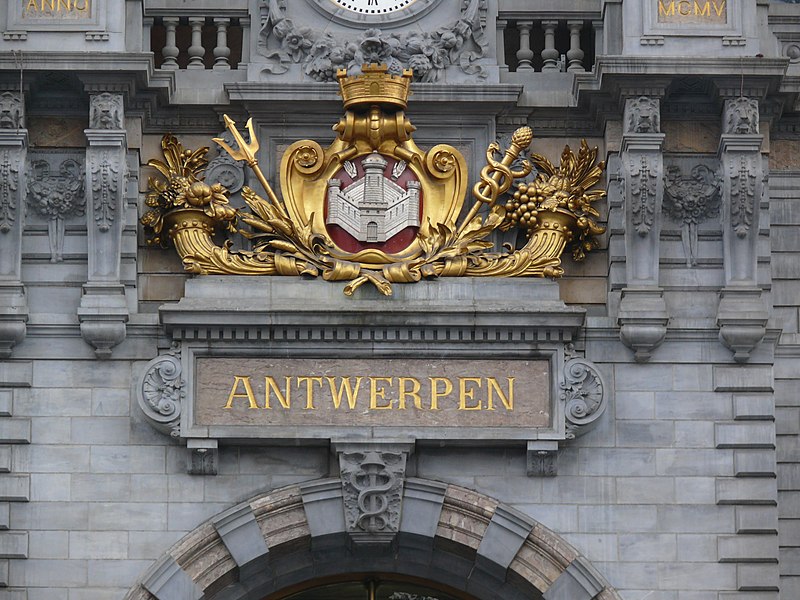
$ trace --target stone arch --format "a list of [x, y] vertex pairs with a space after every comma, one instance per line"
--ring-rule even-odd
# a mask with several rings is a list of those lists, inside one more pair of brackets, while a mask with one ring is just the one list
[[531, 518], [487, 496], [465, 488], [424, 479], [409, 478], [404, 481], [401, 524], [393, 542], [376, 551], [376, 546], [355, 542], [346, 529], [341, 479], [332, 478], [295, 485], [265, 493], [223, 512], [192, 531], [163, 555], [128, 593], [125, 600], [259, 600], [271, 593], [314, 579], [351, 573], [390, 573], [427, 579], [486, 600], [621, 600], [619, 596], [580, 554], [560, 537]]

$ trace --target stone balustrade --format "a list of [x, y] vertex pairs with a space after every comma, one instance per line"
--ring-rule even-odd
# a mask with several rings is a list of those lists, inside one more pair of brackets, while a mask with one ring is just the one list
[[505, 67], [511, 72], [582, 72], [591, 70], [594, 61], [595, 51], [596, 29], [603, 26], [600, 22], [578, 18], [562, 19], [550, 19], [506, 18], [501, 14], [497, 21], [498, 49], [502, 48], [503, 52], [498, 51], [500, 67]]
[[145, 38], [149, 35], [149, 46], [155, 56], [156, 67], [164, 70], [195, 69], [205, 69], [224, 70], [237, 69], [238, 65], [243, 62], [243, 52], [246, 53], [246, 40], [249, 33], [249, 17], [200, 15], [196, 16], [163, 16], [145, 17]]

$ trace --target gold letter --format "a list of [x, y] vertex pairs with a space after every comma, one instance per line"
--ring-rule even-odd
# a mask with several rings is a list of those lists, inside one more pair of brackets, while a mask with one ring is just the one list
[[718, 6], [715, 0], [714, 3], [714, 8], [717, 15], [721, 17], [723, 12], [725, 9], [726, 2], [727, 1], [723, 0]]
[[[405, 400], [407, 395], [413, 398], [414, 406], [418, 409], [422, 409], [422, 401], [419, 393], [421, 385], [418, 379], [411, 377], [399, 377], [398, 380], [399, 391], [398, 408], [402, 409], [406, 408]], [[406, 382], [411, 382], [413, 390], [407, 391], [405, 386]]]
[[341, 377], [341, 383], [337, 391], [335, 384], [335, 377], [326, 377], [329, 383], [333, 402], [335, 409], [339, 409], [341, 404], [343, 392], [346, 392], [349, 407], [352, 411], [356, 408], [357, 398], [363, 377], [357, 375], [355, 389], [352, 389], [350, 383], [350, 377]]
[[667, 8], [663, 5], [663, 0], [659, 0], [659, 15], [669, 16], [671, 15], [675, 16], [675, 4], [674, 0], [671, 1]]
[[698, 4], [697, 0], [694, 0], [694, 9], [695, 15], [701, 16], [705, 16], [710, 17], [710, 4], [709, 0], [706, 0], [704, 7]]
[[514, 396], [514, 382], [515, 378], [511, 377], [507, 377], [508, 383], [508, 396], [504, 393], [497, 380], [493, 377], [487, 378], [488, 390], [488, 410], [494, 410], [493, 396], [493, 392], [496, 392], [502, 403], [508, 411], [513, 410]]
[[476, 383], [479, 389], [481, 385], [481, 379], [468, 377], [464, 378], [459, 377], [460, 396], [459, 401], [459, 410], [481, 410], [481, 403], [479, 399], [475, 406], [466, 406], [466, 399], [474, 400], [474, 396], [475, 388], [467, 389], [466, 385], [467, 382]]
[[264, 408], [271, 409], [270, 400], [271, 391], [275, 392], [276, 397], [281, 405], [286, 409], [290, 409], [291, 376], [285, 376], [285, 395], [283, 394], [272, 376], [265, 376], [265, 383], [266, 388], [265, 393], [265, 404]]
[[387, 381], [390, 387], [393, 382], [393, 377], [370, 377], [370, 388], [371, 392], [370, 397], [370, 409], [392, 409], [393, 400], [389, 398], [388, 405], [379, 406], [377, 403], [378, 399], [385, 400], [386, 389], [382, 387], [379, 389], [377, 385], [379, 381]]
[[49, 9], [51, 12], [55, 11], [55, 0], [42, 0], [41, 4], [41, 8], [42, 12], [44, 12], [46, 7], [46, 4], [49, 3]]
[[[438, 404], [439, 398], [449, 395], [452, 391], [453, 387], [451, 382], [448, 378], [440, 377], [430, 377], [429, 379], [431, 383], [431, 403], [430, 410], [439, 410]], [[444, 382], [444, 392], [439, 392], [436, 385], [440, 382]]]
[[[224, 408], [227, 409], [231, 409], [234, 399], [239, 398], [246, 398], [249, 402], [249, 408], [251, 409], [258, 408], [251, 385], [249, 376], [234, 376], [235, 378], [228, 400]], [[240, 383], [243, 383], [245, 392], [243, 393], [237, 393], [238, 387]]]
[[60, 12], [62, 10], [62, 6], [64, 8], [65, 12], [69, 12], [72, 8], [72, 4], [71, 0], [57, 0], [57, 6], [56, 10]]
[[[73, 6], [76, 11], [81, 11], [85, 12], [88, 11], [89, 4], [89, 0], [78, 0], [74, 0]], [[81, 2], [81, 4], [78, 3]]]
[[28, 0], [28, 3], [25, 10], [27, 12], [33, 10], [34, 12], [38, 11], [38, 8], [36, 4], [36, 0]]
[[689, 16], [691, 13], [691, 5], [688, 0], [680, 0], [677, 6], [679, 14], [683, 16]]
[[302, 382], [306, 382], [306, 403], [305, 410], [314, 410], [313, 399], [313, 384], [317, 383], [322, 387], [322, 377], [297, 377], [297, 387], [299, 388]]

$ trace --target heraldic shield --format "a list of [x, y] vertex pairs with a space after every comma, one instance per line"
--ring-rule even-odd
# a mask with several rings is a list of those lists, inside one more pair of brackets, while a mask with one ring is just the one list
[[[362, 65], [361, 74], [350, 76], [343, 70], [337, 73], [345, 114], [333, 128], [338, 137], [325, 149], [314, 140], [300, 140], [287, 147], [279, 167], [282, 197], [271, 188], [256, 159], [259, 145], [250, 119], [247, 142], [228, 116], [223, 117], [235, 143], [214, 139], [235, 160], [246, 160], [264, 190], [264, 195], [246, 186], [241, 192], [249, 210], [231, 207], [228, 192], [221, 184], [204, 182], [207, 148], [188, 150], [171, 134], [162, 139], [163, 160], [148, 161], [164, 178], [149, 177], [148, 211], [141, 219], [151, 244], [174, 245], [187, 271], [199, 274], [274, 275], [318, 277], [347, 283], [343, 292], [349, 296], [363, 283], [373, 283], [383, 294], [392, 294], [392, 284], [442, 277], [557, 277], [563, 274], [561, 254], [568, 250], [577, 261], [597, 245], [596, 236], [606, 231], [596, 220], [600, 215], [592, 204], [606, 194], [597, 186], [605, 166], [584, 140], [577, 155], [566, 146], [558, 166], [536, 153], [523, 161], [519, 155], [529, 147], [533, 136], [529, 126], [515, 130], [505, 151], [495, 141], [486, 148], [486, 163], [471, 191], [474, 201], [468, 210], [463, 204], [469, 188], [466, 161], [455, 147], [443, 143], [424, 151], [411, 139], [415, 128], [405, 113], [413, 72], [390, 74], [386, 65]], [[496, 252], [488, 239], [495, 230], [521, 229], [525, 242]], [[218, 233], [238, 232], [252, 241], [252, 250], [233, 250], [229, 243], [217, 244]]]
[[340, 90], [347, 112], [334, 129], [339, 135], [326, 150], [311, 140], [300, 140], [286, 150], [280, 167], [281, 187], [289, 214], [293, 221], [310, 223], [314, 231], [327, 234], [339, 252], [337, 257], [369, 267], [413, 260], [425, 251], [419, 239], [431, 236], [431, 224], [454, 222], [461, 210], [467, 189], [467, 168], [464, 158], [456, 148], [445, 144], [438, 145], [425, 152], [413, 142], [412, 133], [415, 129], [405, 113], [412, 73], [408, 70], [397, 76], [388, 75], [386, 66], [364, 65], [361, 76], [348, 77], [344, 71], [339, 73]]

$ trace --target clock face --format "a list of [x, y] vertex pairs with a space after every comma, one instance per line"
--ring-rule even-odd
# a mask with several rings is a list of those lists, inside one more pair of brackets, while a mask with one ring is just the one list
[[378, 15], [394, 13], [401, 11], [413, 4], [417, 0], [332, 0], [333, 3], [349, 11], [364, 15]]

